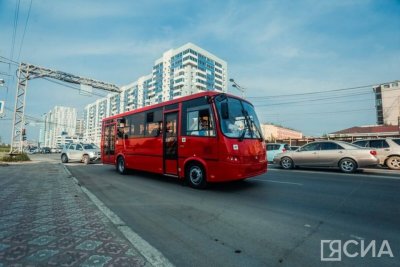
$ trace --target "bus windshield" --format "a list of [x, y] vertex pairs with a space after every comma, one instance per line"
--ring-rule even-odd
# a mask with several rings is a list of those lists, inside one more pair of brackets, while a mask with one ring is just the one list
[[[253, 106], [247, 102], [235, 98], [229, 97], [217, 97], [215, 102], [218, 112], [221, 125], [221, 129], [224, 135], [231, 138], [237, 138], [240, 140], [245, 139], [261, 139], [262, 135], [259, 121]], [[223, 102], [227, 103], [228, 109], [228, 116], [222, 116], [221, 107]]]

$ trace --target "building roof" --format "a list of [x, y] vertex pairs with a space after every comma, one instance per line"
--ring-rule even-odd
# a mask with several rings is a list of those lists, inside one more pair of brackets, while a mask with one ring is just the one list
[[395, 125], [378, 125], [374, 126], [357, 126], [342, 130], [336, 132], [330, 133], [331, 135], [348, 134], [370, 134], [391, 133], [399, 133], [399, 126]]

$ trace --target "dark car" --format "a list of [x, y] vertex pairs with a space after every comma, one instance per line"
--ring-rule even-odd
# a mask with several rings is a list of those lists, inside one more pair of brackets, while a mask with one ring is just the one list
[[42, 148], [41, 149], [41, 153], [44, 154], [51, 153], [51, 149], [48, 147], [44, 147]]

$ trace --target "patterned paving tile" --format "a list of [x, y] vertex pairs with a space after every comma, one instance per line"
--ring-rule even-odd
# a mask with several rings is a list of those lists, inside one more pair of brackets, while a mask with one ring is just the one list
[[78, 244], [79, 244], [82, 239], [80, 238], [69, 236], [67, 236], [57, 240], [56, 241], [49, 245], [49, 247], [65, 249], [71, 249], [69, 248], [74, 247]]
[[31, 255], [27, 257], [28, 262], [38, 262], [43, 261], [51, 257], [59, 252], [58, 250], [54, 250], [42, 249], [44, 250], [40, 250]]
[[91, 255], [82, 265], [82, 267], [102, 267], [109, 262], [112, 258], [113, 257], [109, 257], [100, 255]]
[[[67, 178], [60, 165], [41, 164], [35, 165], [12, 167], [7, 168], [8, 176], [18, 178], [0, 185], [0, 267], [9, 266], [14, 267], [51, 266], [143, 266], [146, 261], [121, 235], [112, 225], [109, 221], [74, 183], [72, 179]], [[37, 169], [36, 175], [32, 167]], [[46, 170], [47, 175], [42, 172]], [[29, 176], [25, 174], [29, 171]]]
[[76, 263], [82, 262], [82, 260], [88, 257], [88, 254], [84, 252], [80, 251], [65, 251], [61, 253], [60, 253], [53, 257], [47, 262], [49, 266], [63, 266], [67, 267], [71, 266], [75, 266], [79, 265]]
[[1, 230], [0, 233], [0, 240], [10, 235], [12, 232], [7, 230]]
[[49, 244], [51, 242], [57, 238], [54, 236], [43, 235], [43, 236], [38, 237], [32, 240], [27, 243], [33, 245], [37, 245], [41, 246]]
[[127, 251], [128, 247], [126, 244], [119, 243], [113, 242], [107, 242], [109, 243], [105, 243], [102, 247], [97, 250], [97, 252], [104, 254], [118, 255], [122, 255], [121, 256]]
[[82, 229], [79, 230], [72, 234], [75, 236], [82, 237], [84, 237], [88, 236], [94, 232], [94, 230]]
[[124, 256], [126, 257], [117, 257], [113, 262], [108, 265], [108, 267], [128, 267], [145, 266], [146, 264], [146, 262], [142, 259], [140, 258], [128, 257]]
[[104, 243], [100, 241], [87, 240], [85, 241], [74, 248], [81, 250], [92, 250], [92, 251], [96, 249], [96, 248], [102, 244]]
[[32, 229], [32, 231], [34, 231], [42, 233], [47, 232], [55, 228], [56, 228], [56, 226], [50, 225], [45, 225]]
[[8, 248], [9, 247], [11, 246], [9, 245], [8, 245], [0, 243], [0, 251], [2, 251]]

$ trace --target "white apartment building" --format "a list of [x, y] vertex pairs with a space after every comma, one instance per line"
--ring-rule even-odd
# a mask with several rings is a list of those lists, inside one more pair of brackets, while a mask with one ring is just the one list
[[83, 137], [84, 133], [85, 126], [84, 122], [85, 122], [83, 118], [79, 119], [77, 119], [76, 124], [76, 126], [75, 135], [79, 137]]
[[103, 118], [127, 111], [193, 94], [205, 91], [210, 91], [227, 92], [228, 84], [228, 80], [227, 63], [223, 60], [203, 49], [191, 43], [188, 43], [181, 47], [166, 51], [163, 56], [155, 61], [151, 74], [141, 77], [136, 81], [121, 87], [121, 93], [117, 94], [110, 94], [106, 97], [98, 100], [94, 103], [87, 105], [84, 110], [85, 129], [84, 140], [100, 145], [101, 133], [101, 122]]
[[399, 125], [400, 117], [400, 81], [395, 81], [389, 83], [381, 84], [373, 87], [375, 95], [375, 99], [377, 119], [377, 125]]
[[76, 109], [71, 107], [56, 106], [43, 116], [44, 123], [41, 128], [40, 142], [42, 147], [57, 148], [57, 137], [66, 134], [71, 135], [75, 135], [76, 127], [77, 113]]

